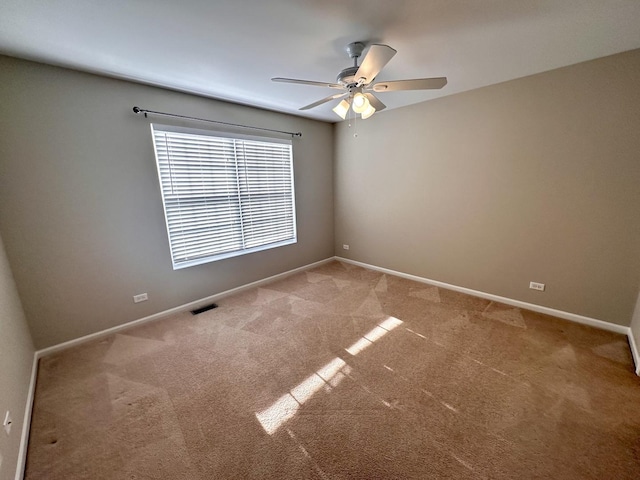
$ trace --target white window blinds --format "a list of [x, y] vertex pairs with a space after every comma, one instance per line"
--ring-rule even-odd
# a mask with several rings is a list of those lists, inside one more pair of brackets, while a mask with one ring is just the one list
[[292, 152], [291, 142], [272, 139], [266, 140], [207, 132], [152, 125], [152, 131], [173, 265], [176, 269], [284, 245], [296, 242], [296, 231]]

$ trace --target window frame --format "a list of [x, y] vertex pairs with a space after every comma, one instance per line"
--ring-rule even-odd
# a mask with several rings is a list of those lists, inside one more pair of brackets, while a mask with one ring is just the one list
[[[165, 222], [173, 269], [177, 270], [203, 264], [267, 250], [297, 243], [297, 222], [295, 194], [295, 174], [294, 169], [293, 146], [291, 139], [285, 139], [273, 137], [248, 135], [226, 131], [202, 129], [152, 123], [150, 125], [156, 166]], [[166, 186], [163, 182], [163, 174], [161, 170], [161, 163], [156, 142], [156, 131], [163, 133], [171, 133], [218, 138], [226, 140], [237, 141], [259, 142], [269, 144], [289, 145], [289, 173], [287, 177], [290, 181], [291, 202], [290, 209], [284, 209], [291, 214], [292, 230], [292, 237], [278, 241], [205, 256], [200, 256], [189, 259], [183, 259], [177, 258], [176, 247], [172, 241], [171, 225], [165, 192]], [[238, 199], [238, 213], [234, 218], [239, 222], [244, 244], [247, 219], [242, 209], [242, 200], [243, 194], [239, 185], [241, 176], [238, 172], [238, 167], [241, 162], [237, 153], [233, 153], [236, 168], [235, 179], [238, 184], [236, 195]]]

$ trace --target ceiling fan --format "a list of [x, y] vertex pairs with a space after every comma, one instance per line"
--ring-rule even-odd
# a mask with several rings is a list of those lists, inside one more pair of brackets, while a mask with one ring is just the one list
[[439, 89], [447, 85], [447, 78], [443, 77], [388, 81], [384, 82], [373, 83], [378, 74], [397, 52], [387, 45], [377, 44], [370, 45], [367, 53], [359, 67], [358, 60], [365, 48], [365, 44], [361, 42], [352, 42], [345, 49], [354, 62], [354, 66], [343, 69], [337, 76], [336, 83], [331, 83], [276, 77], [271, 80], [277, 82], [326, 87], [341, 90], [341, 92], [327, 97], [300, 108], [300, 110], [307, 110], [340, 98], [344, 98], [333, 110], [336, 114], [345, 119], [350, 107], [355, 114], [360, 114], [363, 120], [386, 107], [372, 92], [378, 93], [405, 90], [416, 90]]

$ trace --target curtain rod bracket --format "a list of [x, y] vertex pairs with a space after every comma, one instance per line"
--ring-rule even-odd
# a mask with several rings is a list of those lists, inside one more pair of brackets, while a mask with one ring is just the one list
[[148, 118], [148, 114], [152, 114], [177, 118], [191, 120], [213, 123], [225, 125], [256, 130], [266, 131], [291, 135], [293, 137], [302, 137], [302, 132], [290, 132], [260, 127], [256, 127], [213, 120], [206, 119], [175, 114], [142, 109], [140, 107], [134, 106], [132, 111], [137, 114], [143, 113], [146, 119]]

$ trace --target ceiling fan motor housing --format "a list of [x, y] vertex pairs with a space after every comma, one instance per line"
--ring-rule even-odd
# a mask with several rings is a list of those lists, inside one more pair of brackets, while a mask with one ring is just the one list
[[349, 67], [344, 69], [338, 74], [337, 78], [337, 82], [345, 86], [348, 86], [352, 84], [356, 84], [357, 80], [355, 78], [355, 74], [357, 73], [359, 66]]
[[353, 42], [348, 44], [345, 49], [348, 54], [354, 61], [354, 66], [343, 69], [338, 75], [337, 78], [337, 82], [347, 87], [357, 85], [357, 80], [355, 75], [359, 68], [357, 64], [357, 60], [361, 55], [366, 45], [362, 42]]

